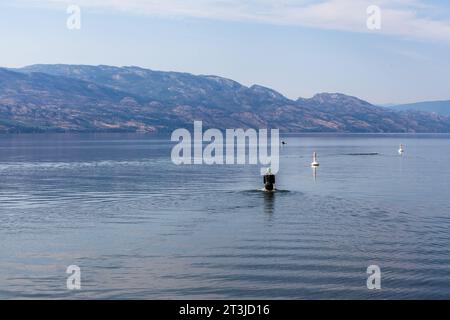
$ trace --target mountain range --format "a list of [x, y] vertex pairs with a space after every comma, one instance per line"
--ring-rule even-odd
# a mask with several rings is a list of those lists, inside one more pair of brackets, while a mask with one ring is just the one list
[[431, 112], [447, 116], [450, 116], [450, 100], [445, 100], [443, 101], [430, 101], [420, 102], [408, 104], [396, 105], [392, 106], [393, 110], [402, 111], [408, 111], [413, 110], [418, 111]]
[[205, 128], [278, 128], [283, 132], [321, 132], [398, 133], [450, 132], [450, 118], [445, 115], [414, 110], [405, 111], [377, 106], [357, 98], [338, 93], [320, 93], [309, 99], [302, 98], [291, 100], [272, 89], [257, 85], [248, 87], [232, 80], [216, 76], [156, 71], [135, 67], [89, 66], [82, 65], [34, 65], [18, 69], [0, 68], [0, 133], [39, 132], [168, 132], [176, 128], [191, 128], [194, 120], [202, 120]]

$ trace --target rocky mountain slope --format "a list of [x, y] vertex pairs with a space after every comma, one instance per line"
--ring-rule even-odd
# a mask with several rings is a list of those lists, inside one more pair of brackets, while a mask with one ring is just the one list
[[182, 127], [191, 128], [193, 120], [202, 120], [205, 127], [225, 128], [277, 128], [285, 132], [450, 132], [450, 119], [445, 116], [417, 111], [398, 111], [375, 106], [357, 98], [339, 94], [321, 93], [309, 99], [290, 100], [274, 90], [257, 85], [246, 87], [234, 81], [216, 76], [194, 75], [185, 73], [153, 71], [136, 67], [57, 65], [35, 65], [19, 69], [0, 69], [0, 132], [86, 132], [119, 131], [165, 132]]

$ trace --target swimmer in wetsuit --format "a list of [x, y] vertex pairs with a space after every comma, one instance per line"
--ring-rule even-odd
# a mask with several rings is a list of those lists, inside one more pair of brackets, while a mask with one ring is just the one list
[[269, 192], [274, 190], [275, 180], [275, 175], [273, 174], [272, 173], [270, 168], [269, 168], [264, 176], [264, 187], [265, 191], [269, 191]]

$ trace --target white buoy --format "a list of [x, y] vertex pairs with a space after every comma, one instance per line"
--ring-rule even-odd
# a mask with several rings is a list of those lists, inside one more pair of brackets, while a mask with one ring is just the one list
[[312, 167], [319, 167], [319, 164], [317, 160], [317, 154], [315, 151], [313, 154], [313, 162], [311, 164]]
[[399, 149], [398, 152], [401, 156], [402, 155], [404, 154], [404, 148], [403, 144], [401, 144]]

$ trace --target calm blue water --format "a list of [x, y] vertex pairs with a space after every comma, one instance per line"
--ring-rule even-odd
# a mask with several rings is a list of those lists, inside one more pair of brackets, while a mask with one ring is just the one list
[[[258, 166], [174, 166], [170, 159], [171, 145], [167, 139], [138, 135], [24, 135], [20, 136], [0, 136], [0, 298], [9, 298], [195, 299], [214, 298], [311, 299], [377, 299], [450, 298], [450, 136], [358, 135], [306, 135], [284, 137], [288, 144], [281, 149], [281, 169], [277, 179], [279, 192], [272, 194], [261, 192], [262, 183]], [[82, 269], [82, 291], [69, 291], [66, 287], [66, 267], [77, 264]], [[366, 268], [373, 263], [382, 269], [382, 290], [368, 291]], [[315, 176], [310, 166], [312, 151], [317, 151], [321, 165]], [[396, 153], [400, 142], [407, 146], [403, 158]], [[350, 154], [374, 152], [380, 154], [368, 156]]]

